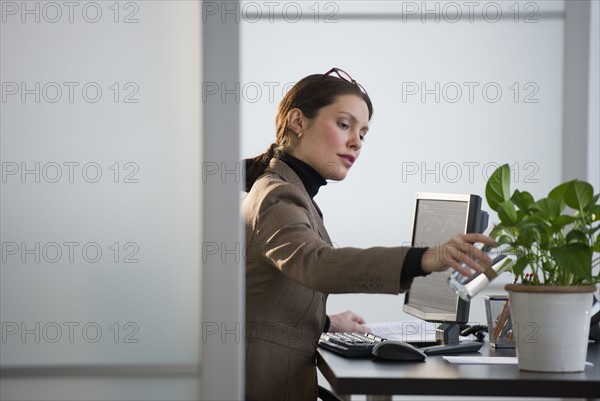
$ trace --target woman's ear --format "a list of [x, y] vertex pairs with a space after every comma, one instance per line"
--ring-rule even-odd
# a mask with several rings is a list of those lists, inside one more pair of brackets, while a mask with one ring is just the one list
[[287, 117], [287, 126], [291, 131], [295, 133], [298, 138], [301, 136], [305, 127], [305, 118], [301, 110], [296, 107], [288, 112]]

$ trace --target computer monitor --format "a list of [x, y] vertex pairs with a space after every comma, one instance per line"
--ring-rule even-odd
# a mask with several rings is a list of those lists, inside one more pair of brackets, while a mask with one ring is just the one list
[[[431, 247], [440, 246], [445, 243], [456, 234], [467, 233], [480, 233], [484, 231], [488, 223], [487, 213], [481, 210], [482, 199], [477, 195], [469, 194], [417, 193], [415, 207], [412, 240], [412, 247]], [[444, 323], [443, 330], [447, 331], [444, 335], [445, 342], [458, 342], [458, 336], [448, 332], [452, 330], [456, 331], [455, 325], [468, 322], [469, 315], [469, 302], [463, 300], [448, 286], [447, 279], [453, 270], [449, 269], [444, 272], [436, 272], [424, 277], [418, 277], [414, 279], [410, 289], [406, 295], [403, 310], [407, 313], [426, 321]]]

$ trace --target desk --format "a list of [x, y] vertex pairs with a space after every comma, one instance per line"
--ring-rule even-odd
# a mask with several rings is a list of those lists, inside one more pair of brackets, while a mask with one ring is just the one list
[[[405, 395], [491, 396], [551, 397], [592, 398], [600, 398], [600, 343], [589, 343], [587, 361], [592, 362], [594, 366], [586, 366], [585, 371], [580, 373], [540, 373], [520, 371], [517, 365], [455, 365], [444, 361], [441, 356], [428, 356], [425, 362], [384, 362], [367, 359], [351, 359], [342, 357], [323, 349], [318, 348], [318, 368], [336, 393], [343, 395], [358, 394], [383, 395], [388, 397], [371, 397], [375, 399], [391, 399], [392, 394]], [[479, 352], [483, 356], [515, 356], [515, 351], [510, 349], [496, 350], [486, 343]]]

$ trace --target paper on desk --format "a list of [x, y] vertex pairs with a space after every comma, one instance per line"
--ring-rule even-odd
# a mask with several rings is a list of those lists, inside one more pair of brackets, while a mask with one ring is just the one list
[[[443, 356], [443, 359], [450, 363], [455, 364], [467, 364], [490, 365], [517, 365], [518, 363], [517, 357], [496, 357], [474, 356]], [[586, 362], [586, 366], [593, 366], [592, 362]]]
[[373, 334], [389, 340], [395, 340], [409, 342], [435, 342], [437, 324], [423, 321], [405, 320], [400, 321], [382, 322], [370, 323], [366, 324]]
[[488, 364], [490, 365], [495, 364], [510, 365], [514, 365], [518, 364], [517, 357], [495, 357], [473, 356], [443, 356], [443, 359], [450, 363], [457, 364]]

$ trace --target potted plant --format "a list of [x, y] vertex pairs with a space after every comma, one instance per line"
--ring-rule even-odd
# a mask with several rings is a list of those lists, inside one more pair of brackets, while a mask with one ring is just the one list
[[563, 183], [550, 191], [547, 197], [537, 200], [528, 192], [516, 190], [510, 194], [510, 167], [506, 164], [496, 169], [490, 177], [486, 186], [486, 198], [489, 205], [498, 215], [500, 221], [490, 233], [505, 253], [513, 254], [517, 262], [510, 268], [515, 276], [515, 284], [505, 285], [508, 294], [519, 366], [521, 370], [557, 372], [583, 371], [586, 357], [593, 295], [600, 280], [600, 273], [597, 268], [600, 264], [600, 213], [599, 194], [594, 195], [592, 186], [587, 182], [574, 180]]

